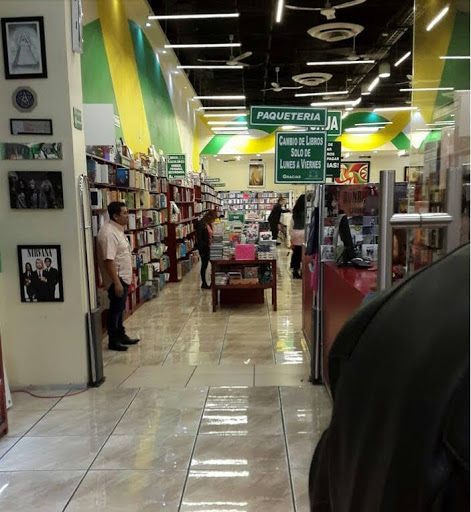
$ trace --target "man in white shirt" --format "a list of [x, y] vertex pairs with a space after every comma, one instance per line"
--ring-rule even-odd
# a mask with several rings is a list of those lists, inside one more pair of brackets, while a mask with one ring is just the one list
[[125, 351], [129, 348], [125, 345], [133, 345], [139, 342], [139, 339], [132, 339], [127, 336], [123, 324], [123, 314], [125, 310], [129, 287], [132, 282], [132, 261], [131, 250], [128, 240], [125, 235], [125, 231], [128, 221], [128, 212], [125, 204], [121, 202], [112, 202], [108, 206], [110, 221], [101, 228], [97, 238], [99, 267], [105, 287], [108, 291], [110, 303], [108, 322], [109, 350]]

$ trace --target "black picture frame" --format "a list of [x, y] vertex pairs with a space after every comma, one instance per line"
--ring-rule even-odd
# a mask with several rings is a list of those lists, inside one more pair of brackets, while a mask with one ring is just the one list
[[[41, 15], [36, 17], [1, 18], [1, 22], [5, 78], [7, 79], [48, 78], [44, 25], [44, 19]], [[13, 70], [16, 66], [17, 71]]]
[[58, 171], [11, 171], [8, 174], [9, 182], [10, 207], [13, 209], [28, 210], [58, 210], [64, 208], [62, 172]]
[[[17, 245], [19, 272], [19, 281], [21, 302], [30, 303], [55, 302], [64, 302], [62, 271], [61, 250], [60, 245]], [[47, 258], [52, 262], [47, 266]]]
[[[51, 119], [19, 118], [10, 119], [10, 133], [13, 135], [53, 135], [53, 125]], [[30, 123], [32, 129], [28, 131], [29, 130], [25, 130], [15, 129], [15, 123]], [[34, 125], [38, 126], [40, 128], [34, 128]]]

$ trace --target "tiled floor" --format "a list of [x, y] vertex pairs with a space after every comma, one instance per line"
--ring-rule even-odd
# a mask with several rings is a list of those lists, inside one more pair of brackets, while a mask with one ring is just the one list
[[264, 305], [224, 308], [215, 313], [211, 312], [210, 293], [199, 289], [196, 269], [180, 283], [167, 286], [158, 298], [146, 304], [127, 321], [127, 332], [141, 336], [141, 343], [125, 353], [105, 352], [107, 380], [103, 386], [75, 396], [67, 396], [68, 390], [42, 391], [42, 395], [55, 394], [63, 398], [35, 398], [22, 394], [13, 394], [14, 406], [9, 412], [10, 433], [0, 441], [0, 510], [7, 512], [121, 512], [176, 511], [187, 512], [308, 512], [308, 472], [313, 450], [330, 417], [330, 401], [324, 388], [309, 385], [309, 354], [301, 329], [301, 282], [288, 278], [286, 253], [280, 251], [279, 301], [278, 312], [273, 312], [268, 300]]

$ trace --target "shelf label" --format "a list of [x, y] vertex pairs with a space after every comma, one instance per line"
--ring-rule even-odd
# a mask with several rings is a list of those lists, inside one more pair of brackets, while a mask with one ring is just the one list
[[341, 163], [341, 142], [327, 142], [326, 163], [326, 176], [330, 178], [336, 178], [340, 177]]
[[325, 183], [326, 175], [326, 161], [327, 135], [324, 131], [315, 134], [311, 132], [277, 132], [276, 137], [275, 168], [275, 183]]
[[167, 157], [167, 171], [169, 179], [180, 179], [186, 176], [186, 154], [168, 154]]
[[327, 110], [324, 108], [302, 107], [286, 107], [264, 106], [252, 106], [250, 114], [250, 124], [254, 126], [281, 126], [285, 125], [309, 127], [316, 127], [325, 128], [327, 121]]

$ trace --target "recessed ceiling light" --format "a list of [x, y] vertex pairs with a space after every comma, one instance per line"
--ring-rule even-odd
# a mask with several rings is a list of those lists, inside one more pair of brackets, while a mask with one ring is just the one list
[[411, 56], [411, 51], [409, 51], [401, 57], [394, 65], [396, 67], [397, 67], [409, 57]]
[[232, 66], [226, 65], [180, 65], [176, 67], [179, 69], [224, 69], [228, 70], [232, 69], [234, 70], [243, 69], [243, 65], [236, 65]]
[[172, 20], [195, 19], [202, 19], [225, 18], [236, 18], [241, 15], [238, 13], [216, 13], [214, 14], [192, 14], [170, 15], [152, 15], [148, 16], [148, 20]]
[[233, 100], [246, 99], [246, 95], [217, 95], [215, 96], [195, 96], [194, 99], [199, 100]]
[[259, 153], [257, 153], [256, 156], [259, 157], [262, 155]]
[[161, 53], [163, 54], [167, 54], [167, 51], [166, 50], [162, 50]]
[[400, 92], [417, 92], [436, 91], [452, 91], [455, 89], [452, 87], [437, 87], [435, 88], [404, 88], [400, 89]]
[[426, 28], [427, 32], [428, 31], [432, 30], [443, 17], [447, 14], [449, 10], [449, 6], [446, 6], [445, 8], [441, 10], [438, 14], [429, 24]]
[[145, 26], [147, 27], [151, 27], [152, 26], [151, 23], [147, 22], [146, 22]]
[[241, 47], [241, 43], [219, 43], [217, 44], [167, 44], [163, 47], [168, 48], [180, 49], [183, 48], [232, 48]]
[[373, 64], [376, 62], [373, 60], [363, 60], [353, 61], [345, 60], [339, 61], [341, 60], [337, 61], [323, 61], [307, 62], [307, 65], [312, 66], [336, 65], [345, 65], [366, 64]]
[[348, 94], [349, 90], [344, 90], [346, 91], [334, 91], [330, 92], [326, 91], [326, 92], [306, 93], [299, 93], [295, 94], [295, 97], [301, 97], [320, 96], [324, 96], [343, 95]]

